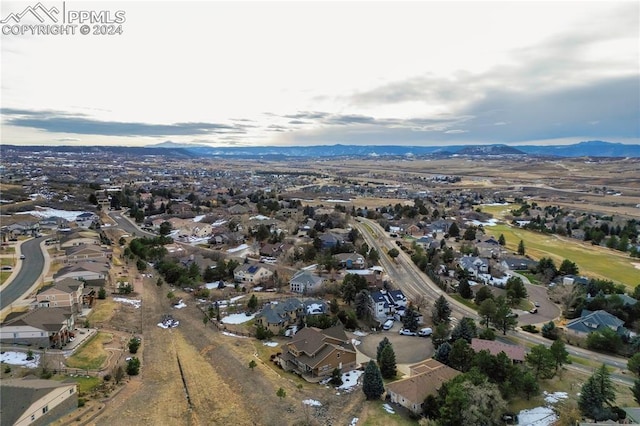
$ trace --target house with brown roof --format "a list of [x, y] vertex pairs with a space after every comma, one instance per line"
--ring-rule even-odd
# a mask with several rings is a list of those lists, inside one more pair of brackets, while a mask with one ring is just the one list
[[278, 361], [284, 370], [296, 372], [309, 381], [316, 381], [321, 378], [331, 375], [332, 371], [337, 368], [344, 372], [353, 370], [357, 367], [356, 360], [356, 351], [350, 340], [346, 335], [342, 324], [323, 330], [312, 327], [304, 328], [294, 335], [291, 341], [283, 346], [283, 352]]
[[387, 387], [387, 393], [391, 402], [399, 404], [418, 415], [422, 413], [422, 405], [425, 399], [429, 395], [435, 395], [441, 386], [461, 373], [458, 371], [439, 362], [434, 359], [429, 359], [418, 364], [410, 366], [410, 377], [390, 383]]
[[39, 307], [56, 307], [69, 308], [75, 312], [79, 312], [82, 305], [84, 288], [84, 282], [70, 278], [66, 278], [61, 281], [55, 282], [53, 286], [49, 286], [42, 289], [36, 296], [36, 302]]
[[39, 379], [32, 375], [18, 379], [3, 379], [0, 389], [0, 411], [2, 419], [2, 425], [47, 425], [69, 413], [73, 412], [78, 406], [78, 400], [77, 383], [73, 381], [60, 381]]
[[69, 342], [75, 326], [74, 317], [69, 308], [37, 308], [22, 315], [3, 324], [0, 330], [0, 342], [13, 345], [17, 344], [30, 345], [46, 348], [50, 347], [59, 348]]
[[259, 264], [253, 264], [247, 263], [238, 266], [234, 271], [234, 280], [239, 283], [243, 283], [256, 284], [264, 282], [268, 280], [273, 276], [273, 272], [269, 269]]
[[473, 338], [471, 342], [471, 347], [476, 353], [484, 350], [488, 351], [491, 355], [495, 356], [502, 352], [503, 352], [514, 362], [524, 362], [525, 356], [525, 348], [518, 345], [513, 345], [491, 340], [486, 340], [475, 338]]
[[58, 282], [66, 278], [72, 278], [78, 280], [90, 281], [91, 280], [108, 280], [109, 267], [105, 263], [93, 262], [81, 262], [60, 269], [54, 276], [54, 281]]

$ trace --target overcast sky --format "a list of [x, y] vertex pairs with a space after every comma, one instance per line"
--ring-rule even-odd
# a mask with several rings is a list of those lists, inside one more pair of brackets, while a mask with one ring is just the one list
[[[146, 145], [167, 141], [222, 145], [300, 145], [337, 144], [444, 145], [456, 143], [561, 144], [591, 140], [640, 144], [640, 3], [615, 1], [471, 2], [256, 2], [65, 2], [65, 10], [125, 11], [121, 35], [60, 35], [2, 35], [1, 80], [2, 144], [91, 145]], [[2, 20], [38, 2], [2, 2]], [[41, 2], [45, 7], [62, 9], [62, 2]], [[25, 16], [20, 23], [39, 23], [31, 16]]]

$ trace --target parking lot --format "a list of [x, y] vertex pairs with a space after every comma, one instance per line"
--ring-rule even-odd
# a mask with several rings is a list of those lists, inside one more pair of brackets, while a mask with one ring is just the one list
[[375, 332], [363, 337], [357, 337], [361, 342], [356, 349], [373, 359], [376, 358], [378, 344], [387, 336], [393, 347], [396, 357], [397, 364], [413, 364], [433, 356], [434, 350], [431, 338], [427, 337], [409, 336], [400, 335], [399, 332], [402, 326], [401, 322], [396, 321], [394, 325], [390, 330], [386, 331]]

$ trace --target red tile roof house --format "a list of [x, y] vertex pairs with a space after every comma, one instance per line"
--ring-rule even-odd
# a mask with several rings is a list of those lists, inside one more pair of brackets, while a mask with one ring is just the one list
[[404, 407], [418, 415], [422, 414], [422, 405], [425, 399], [429, 395], [435, 395], [441, 386], [461, 373], [458, 371], [439, 362], [434, 359], [428, 359], [426, 361], [410, 366], [410, 377], [390, 383], [387, 387], [387, 393], [391, 401]]
[[324, 330], [312, 327], [304, 328], [294, 335], [291, 341], [283, 346], [283, 352], [279, 359], [279, 363], [285, 371], [291, 371], [301, 375], [306, 381], [315, 382], [331, 375], [334, 369], [338, 368], [345, 372], [353, 370], [357, 367], [356, 358], [356, 351], [346, 334], [342, 325], [338, 325]]
[[524, 362], [525, 358], [525, 348], [521, 346], [502, 343], [497, 341], [485, 340], [474, 338], [471, 343], [471, 347], [476, 353], [484, 350], [488, 351], [492, 355], [497, 356], [500, 352], [504, 352], [514, 363], [518, 362], [519, 363]]

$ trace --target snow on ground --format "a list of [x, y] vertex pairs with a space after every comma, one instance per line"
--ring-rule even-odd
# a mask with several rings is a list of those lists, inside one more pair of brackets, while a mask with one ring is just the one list
[[256, 315], [247, 315], [244, 313], [241, 313], [237, 314], [232, 314], [225, 317], [221, 319], [221, 322], [227, 324], [240, 324], [248, 321], [253, 319]]
[[353, 332], [354, 335], [359, 337], [363, 337], [368, 335], [369, 334], [359, 330], [355, 330], [357, 331]]
[[193, 218], [193, 222], [199, 222], [203, 220], [206, 216], [207, 215], [198, 215]]
[[348, 203], [352, 200], [348, 199], [350, 200], [331, 199], [327, 199], [326, 202], [339, 203]]
[[359, 418], [355, 417], [351, 420], [351, 421], [349, 426], [353, 426], [357, 425], [357, 424], [359, 420]]
[[132, 299], [128, 299], [119, 297], [114, 297], [114, 301], [116, 302], [128, 304], [132, 305], [135, 309], [140, 308], [141, 304], [141, 300]]
[[550, 407], [537, 407], [529, 410], [521, 410], [518, 416], [518, 425], [523, 426], [550, 426], [558, 419], [554, 412]]
[[545, 401], [549, 404], [554, 404], [558, 402], [562, 399], [564, 399], [568, 398], [568, 394], [565, 392], [561, 392], [549, 393], [545, 391], [543, 393], [545, 397]]
[[348, 372], [342, 374], [342, 378], [343, 384], [336, 389], [342, 390], [350, 390], [357, 385], [359, 377], [363, 374], [363, 371], [357, 370], [352, 371]]
[[23, 212], [19, 212], [15, 214], [28, 214], [36, 217], [43, 218], [54, 217], [59, 217], [63, 218], [68, 221], [75, 221], [80, 214], [85, 213], [84, 211], [71, 211], [61, 210], [49, 208], [43, 208], [31, 211]]
[[467, 224], [471, 223], [472, 224], [475, 226], [481, 226], [479, 225], [486, 226], [495, 226], [498, 224], [498, 220], [493, 218], [483, 222], [476, 220], [475, 220], [468, 222], [467, 223]]
[[221, 219], [220, 219], [211, 224], [213, 228], [214, 227], [219, 227], [227, 223], [227, 220]]
[[361, 344], [361, 341], [358, 340], [354, 338], [355, 339], [351, 339], [351, 342], [353, 346], [357, 346]]
[[311, 406], [317, 406], [319, 407], [323, 405], [318, 401], [313, 399], [307, 399], [302, 401], [303, 404]]
[[263, 342], [263, 345], [266, 346], [273, 347], [277, 347], [279, 343], [271, 341], [266, 341], [268, 342]]
[[481, 204], [481, 206], [506, 206], [510, 205], [509, 203], [505, 202], [503, 203], [495, 203]]
[[262, 215], [258, 215], [248, 218], [251, 220], [266, 220], [270, 219], [269, 217]]
[[389, 404], [385, 403], [384, 405], [383, 403], [383, 408], [390, 414], [395, 414], [395, 412], [394, 410]]
[[227, 250], [228, 253], [232, 253], [244, 250], [249, 248], [250, 247], [246, 244], [242, 244], [234, 248], [232, 248]]
[[232, 333], [224, 331], [223, 330], [222, 334], [227, 336], [241, 338], [246, 338], [246, 336], [242, 336]]
[[187, 306], [183, 301], [181, 298], [178, 303], [179, 304], [174, 305], [173, 307], [177, 309], [181, 309]]
[[35, 353], [33, 355], [35, 359], [27, 361], [27, 354], [22, 352], [8, 351], [0, 354], [0, 361], [7, 364], [24, 366], [28, 368], [36, 368], [38, 367], [40, 355]]

